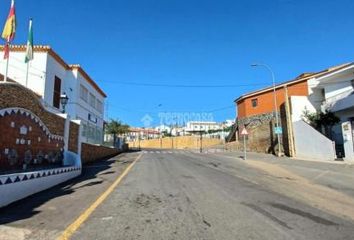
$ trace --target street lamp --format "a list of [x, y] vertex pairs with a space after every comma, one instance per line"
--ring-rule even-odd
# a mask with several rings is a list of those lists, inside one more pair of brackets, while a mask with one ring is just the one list
[[274, 112], [276, 120], [276, 123], [275, 132], [277, 136], [278, 146], [278, 156], [281, 156], [280, 136], [280, 128], [278, 112], [277, 105], [277, 98], [275, 80], [275, 75], [273, 70], [266, 64], [255, 63], [255, 64], [250, 65], [253, 67], [264, 67], [271, 73], [273, 89], [274, 107]]
[[60, 95], [60, 102], [63, 108], [62, 113], [65, 113], [65, 108], [67, 104], [69, 99], [65, 92], [64, 93]]

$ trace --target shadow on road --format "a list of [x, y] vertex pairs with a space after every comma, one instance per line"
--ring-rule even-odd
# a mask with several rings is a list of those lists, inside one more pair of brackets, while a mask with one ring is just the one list
[[[24, 199], [18, 201], [0, 209], [0, 225], [30, 218], [41, 212], [36, 210], [38, 207], [49, 201], [53, 199], [74, 193], [77, 190], [82, 188], [100, 184], [104, 181], [101, 180], [93, 181], [83, 185], [76, 187], [74, 186], [81, 182], [96, 178], [102, 172], [106, 170], [111, 168], [111, 164], [113, 164], [116, 160], [102, 160], [88, 165], [83, 167], [82, 174], [75, 178], [43, 191], [30, 196]], [[112, 172], [104, 172], [104, 174], [108, 174]]]

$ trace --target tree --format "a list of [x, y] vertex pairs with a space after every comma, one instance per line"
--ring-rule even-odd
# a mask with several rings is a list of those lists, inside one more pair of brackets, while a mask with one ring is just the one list
[[304, 114], [305, 119], [309, 122], [309, 124], [319, 131], [322, 132], [323, 128], [325, 132], [324, 134], [331, 139], [332, 139], [332, 127], [340, 122], [340, 118], [337, 117], [334, 113], [327, 110], [325, 112], [321, 112], [311, 113], [305, 109]]
[[112, 134], [113, 136], [113, 143], [115, 147], [117, 140], [117, 136], [122, 135], [128, 132], [129, 132], [129, 130], [130, 126], [121, 122], [122, 121], [118, 120], [111, 119], [106, 125], [105, 130], [107, 134]]

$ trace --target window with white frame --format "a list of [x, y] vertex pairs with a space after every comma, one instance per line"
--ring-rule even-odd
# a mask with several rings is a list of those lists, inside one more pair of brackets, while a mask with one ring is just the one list
[[80, 85], [80, 98], [86, 102], [88, 102], [88, 89], [82, 85]]
[[96, 98], [91, 92], [90, 95], [90, 99], [89, 103], [91, 107], [96, 108]]

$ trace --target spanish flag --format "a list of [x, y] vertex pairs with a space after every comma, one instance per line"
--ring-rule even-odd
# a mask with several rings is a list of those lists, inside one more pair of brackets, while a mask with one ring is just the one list
[[12, 41], [13, 40], [15, 36], [16, 26], [15, 7], [15, 1], [13, 0], [11, 2], [11, 6], [9, 14], [4, 27], [2, 34], [2, 38], [6, 40], [8, 43]]

